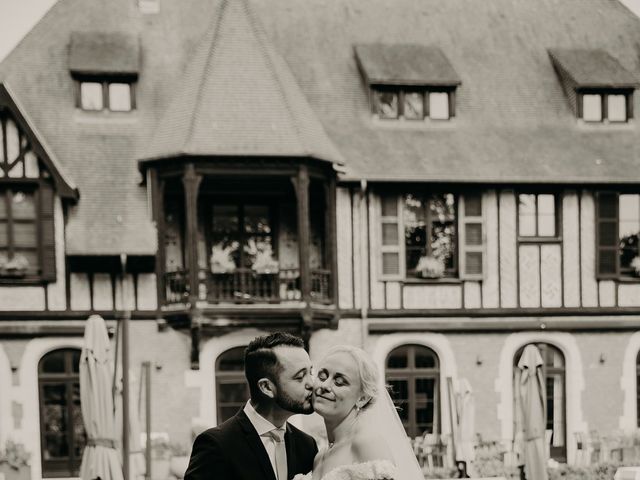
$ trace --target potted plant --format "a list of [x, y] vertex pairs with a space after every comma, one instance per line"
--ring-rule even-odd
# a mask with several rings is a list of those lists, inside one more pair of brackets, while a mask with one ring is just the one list
[[189, 462], [190, 447], [185, 444], [176, 442], [170, 444], [171, 458], [169, 472], [175, 477], [179, 479], [183, 478]]
[[633, 258], [630, 264], [630, 265], [633, 269], [636, 276], [640, 276], [640, 256], [637, 256]]
[[0, 256], [0, 274], [4, 276], [17, 277], [21, 277], [25, 275], [27, 270], [29, 266], [29, 261], [25, 256], [21, 254], [17, 254], [10, 259], [5, 255]]
[[11, 440], [7, 440], [4, 448], [0, 452], [0, 474], [7, 480], [29, 480], [31, 476], [30, 465], [30, 454], [26, 449], [23, 444], [15, 442]]
[[431, 279], [440, 278], [444, 275], [445, 267], [443, 262], [439, 259], [431, 255], [421, 256], [416, 267], [416, 271], [424, 278], [429, 278]]
[[152, 461], [151, 476], [152, 480], [166, 480], [169, 476], [171, 451], [167, 433], [161, 436], [154, 436], [152, 433], [151, 442], [151, 457]]
[[238, 247], [238, 242], [233, 242], [225, 247], [222, 241], [212, 246], [210, 259], [211, 271], [214, 274], [223, 274], [235, 272], [236, 266], [232, 254]]
[[252, 265], [252, 270], [259, 274], [274, 274], [279, 272], [279, 262], [274, 258], [273, 251], [271, 245], [267, 244], [263, 249], [256, 252], [254, 261]]

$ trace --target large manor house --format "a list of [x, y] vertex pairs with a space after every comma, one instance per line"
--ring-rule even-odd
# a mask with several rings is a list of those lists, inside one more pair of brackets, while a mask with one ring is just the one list
[[511, 446], [514, 427], [513, 371], [524, 346], [535, 343], [543, 354], [550, 455], [559, 462], [574, 463], [582, 435], [637, 429], [640, 328], [640, 129], [635, 118], [640, 107], [640, 20], [616, 0], [59, 0], [0, 65], [0, 444], [9, 439], [22, 442], [32, 455], [31, 478], [76, 476], [85, 440], [80, 414], [77, 364], [86, 317], [101, 314], [113, 332], [122, 315], [131, 315], [131, 367], [136, 376], [142, 362], [153, 363], [153, 430], [188, 445], [194, 429], [218, 424], [236, 412], [248, 398], [242, 371], [242, 349], [258, 334], [282, 329], [302, 336], [315, 359], [336, 343], [350, 343], [370, 352], [393, 391], [409, 436], [451, 433], [448, 381], [469, 380], [475, 399], [477, 436]]

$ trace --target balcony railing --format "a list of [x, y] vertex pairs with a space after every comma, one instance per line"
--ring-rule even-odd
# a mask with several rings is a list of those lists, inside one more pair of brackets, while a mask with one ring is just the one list
[[[231, 272], [223, 273], [215, 273], [205, 270], [199, 271], [198, 299], [213, 303], [276, 303], [298, 301], [302, 300], [300, 273], [298, 269], [282, 269], [276, 272], [257, 272], [249, 268], [238, 268]], [[181, 270], [165, 273], [166, 304], [184, 303], [188, 300], [189, 292], [188, 270]], [[312, 269], [311, 274], [311, 300], [321, 303], [327, 303], [331, 301], [331, 271], [324, 269]]]

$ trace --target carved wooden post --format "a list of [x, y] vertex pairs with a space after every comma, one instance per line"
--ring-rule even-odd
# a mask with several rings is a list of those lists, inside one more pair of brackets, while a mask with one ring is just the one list
[[166, 300], [166, 285], [164, 276], [166, 267], [165, 262], [165, 249], [164, 206], [164, 190], [165, 180], [160, 178], [156, 169], [148, 169], [148, 178], [147, 187], [151, 192], [151, 196], [152, 218], [155, 223], [157, 231], [157, 252], [155, 266], [158, 306], [159, 308]]
[[198, 260], [197, 256], [198, 246], [197, 211], [198, 204], [197, 200], [199, 187], [202, 179], [201, 175], [196, 174], [194, 164], [190, 163], [185, 166], [185, 171], [182, 181], [184, 186], [185, 200], [185, 204], [186, 234], [185, 238], [186, 252], [186, 266], [188, 267], [189, 289], [189, 301], [191, 308], [195, 308], [198, 297]]
[[308, 170], [306, 165], [302, 165], [298, 168], [296, 185], [297, 203], [297, 215], [298, 231], [300, 278], [302, 298], [304, 302], [310, 303], [311, 297], [311, 278], [309, 262], [310, 236], [309, 201], [309, 179]]
[[336, 312], [334, 316], [333, 322], [337, 328], [338, 314], [338, 273], [337, 250], [337, 222], [336, 179], [333, 175], [325, 185], [325, 215], [326, 247], [325, 247], [327, 262], [327, 267], [331, 275], [329, 287], [329, 297], [331, 301], [336, 307]]
[[311, 276], [309, 260], [310, 240], [309, 198], [309, 177], [307, 165], [300, 165], [294, 182], [297, 199], [297, 220], [299, 253], [300, 286], [302, 299], [305, 305], [302, 315], [303, 317], [302, 331], [303, 337], [310, 335], [312, 320], [310, 305], [311, 299]]
[[194, 165], [190, 163], [185, 166], [184, 176], [182, 180], [184, 185], [185, 199], [186, 239], [186, 264], [188, 268], [190, 316], [192, 347], [190, 356], [192, 369], [199, 369], [199, 350], [201, 323], [201, 315], [197, 307], [199, 286], [198, 271], [198, 236], [197, 215], [198, 203], [197, 199], [199, 187], [203, 176], [196, 174]]

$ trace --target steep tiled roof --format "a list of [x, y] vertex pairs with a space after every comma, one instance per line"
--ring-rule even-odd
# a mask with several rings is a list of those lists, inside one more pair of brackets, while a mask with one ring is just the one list
[[341, 163], [341, 157], [322, 127], [285, 63], [270, 45], [245, 0], [223, 0], [211, 26], [190, 62], [184, 79], [158, 127], [153, 140], [142, 159], [173, 158], [180, 155], [251, 155], [305, 156]]
[[[387, 179], [401, 181], [521, 182], [540, 183], [556, 182], [589, 183], [611, 181], [640, 183], [640, 132], [636, 121], [620, 126], [584, 126], [577, 121], [547, 52], [548, 48], [583, 48], [610, 51], [625, 69], [637, 76], [640, 71], [640, 61], [634, 41], [640, 34], [640, 20], [615, 0], [492, 0], [481, 2], [462, 0], [335, 0], [308, 0], [298, 9], [287, 0], [253, 3], [276, 49], [281, 52], [331, 137], [347, 161], [347, 178]], [[370, 44], [408, 44], [440, 47], [462, 81], [456, 92], [456, 117], [449, 122], [414, 123], [373, 119], [365, 82], [358, 70], [353, 45]], [[640, 111], [639, 94], [634, 95], [635, 111]]]
[[423, 85], [456, 85], [460, 84], [459, 76], [440, 48], [433, 46], [397, 44], [390, 45], [381, 44], [355, 45], [356, 56], [364, 75], [370, 84]]
[[[141, 26], [133, 2], [126, 0], [60, 0], [52, 8], [0, 65], [0, 82], [7, 82], [21, 102], [22, 109], [29, 117], [63, 168], [73, 179], [79, 191], [80, 200], [68, 209], [69, 219], [65, 228], [67, 254], [152, 254], [156, 252], [157, 234], [149, 216], [145, 189], [142, 185], [135, 157], [141, 138], [141, 125], [150, 120], [140, 111], [130, 113], [84, 112], [75, 109], [75, 86], [69, 70], [69, 47], [73, 32], [87, 32], [99, 26], [101, 32], [114, 32], [130, 37], [137, 37]], [[138, 101], [145, 110], [148, 102], [143, 96]]]
[[[608, 181], [640, 183], [639, 125], [636, 121], [621, 125], [582, 125], [577, 121], [548, 54], [548, 49], [581, 49], [606, 51], [637, 79], [640, 73], [640, 61], [635, 44], [640, 32], [640, 21], [615, 0], [393, 0], [241, 0], [188, 0], [161, 2], [159, 14], [142, 15], [131, 0], [60, 0], [0, 66], [0, 81], [7, 82], [65, 172], [69, 172], [80, 192], [79, 204], [69, 209], [67, 236], [69, 254], [154, 253], [156, 236], [136, 161], [181, 154], [307, 155], [333, 161], [344, 159], [347, 179], [456, 182], [569, 182], [579, 184]], [[456, 117], [449, 122], [412, 124], [372, 119], [368, 88], [358, 67], [354, 46], [371, 44], [436, 47], [443, 51], [462, 83], [456, 90]], [[76, 110], [68, 53], [72, 32], [87, 32], [96, 29], [140, 38], [141, 64], [136, 89], [136, 110], [130, 113], [84, 112]], [[640, 95], [635, 94], [635, 112], [640, 111]]]

